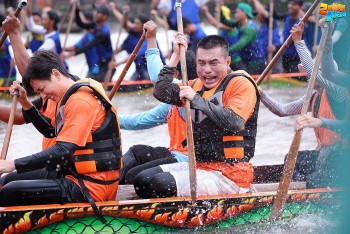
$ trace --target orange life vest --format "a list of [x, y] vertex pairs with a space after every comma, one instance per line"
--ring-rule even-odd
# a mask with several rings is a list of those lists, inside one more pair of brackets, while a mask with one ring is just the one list
[[89, 135], [86, 145], [76, 150], [70, 162], [76, 173], [80, 175], [104, 171], [119, 170], [122, 164], [121, 159], [121, 145], [119, 125], [116, 110], [111, 102], [105, 94], [99, 83], [91, 79], [87, 78], [88, 79], [82, 79], [76, 82], [66, 93], [62, 99], [56, 118], [56, 136], [58, 134], [64, 124], [64, 108], [66, 103], [72, 94], [82, 87], [89, 87], [99, 99], [106, 110], [106, 117], [101, 127]]
[[[323, 90], [321, 96], [319, 96], [319, 93], [316, 93], [313, 98], [312, 103], [312, 116], [316, 118], [320, 117], [332, 120], [336, 120], [336, 117], [328, 100], [327, 95], [325, 90]], [[314, 130], [318, 144], [318, 149], [322, 147], [331, 145], [337, 142], [341, 139], [340, 135], [331, 130], [324, 128], [314, 128]]]
[[72, 87], [70, 87], [63, 97], [59, 106], [58, 112], [56, 115], [56, 134], [57, 136], [64, 124], [64, 112], [65, 104], [71, 96], [73, 94], [82, 87], [87, 87], [91, 89], [104, 107], [106, 111], [106, 116], [102, 126], [89, 135], [86, 145], [75, 151], [69, 162], [68, 170], [78, 181], [82, 192], [91, 205], [96, 216], [104, 223], [106, 222], [97, 207], [94, 200], [84, 182], [84, 180], [101, 185], [109, 185], [117, 183], [119, 179], [111, 180], [100, 180], [87, 175], [91, 173], [111, 171], [118, 171], [122, 166], [120, 131], [119, 123], [117, 116], [117, 112], [113, 105], [106, 95], [100, 83], [91, 79], [88, 78], [77, 81]]
[[257, 95], [257, 101], [252, 115], [246, 122], [244, 130], [236, 132], [219, 127], [203, 113], [198, 110], [192, 110], [192, 115], [191, 115], [193, 123], [196, 158], [198, 162], [221, 162], [228, 163], [232, 165], [237, 162], [247, 162], [254, 156], [255, 148], [255, 143], [257, 128], [257, 122], [260, 100], [260, 96], [255, 81], [251, 78], [249, 74], [243, 71], [236, 71], [227, 75], [217, 87], [207, 91], [204, 90], [204, 85], [198, 78], [193, 85], [194, 90], [207, 100], [215, 104], [223, 107], [223, 94], [230, 81], [236, 77], [244, 77], [252, 83], [256, 89], [256, 93], [251, 95]]
[[170, 144], [169, 151], [176, 151], [181, 153], [187, 155], [187, 147], [183, 147], [185, 146], [183, 144], [186, 139], [187, 135], [186, 134], [186, 122], [182, 117], [177, 106], [173, 105], [168, 111], [167, 116], [168, 131], [170, 136]]

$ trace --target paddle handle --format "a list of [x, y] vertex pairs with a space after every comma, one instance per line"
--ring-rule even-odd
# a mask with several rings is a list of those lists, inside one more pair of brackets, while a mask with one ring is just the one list
[[168, 33], [169, 27], [167, 20], [167, 16], [165, 15], [163, 15], [164, 26], [165, 34], [166, 41], [167, 47], [167, 57], [170, 56], [171, 49], [170, 48], [169, 41], [169, 37]]
[[[23, 8], [23, 7], [27, 5], [27, 1], [25, 0], [21, 0], [23, 1], [20, 1], [15, 12], [14, 13], [15, 17], [19, 17], [18, 16]], [[7, 36], [7, 34], [8, 33], [4, 32], [1, 37], [0, 40], [0, 48], [2, 47], [3, 43], [4, 43]]]
[[[274, 0], [270, 0], [269, 3], [269, 24], [268, 41], [268, 46], [272, 46], [273, 44], [273, 24], [274, 4]], [[271, 82], [271, 71], [270, 71], [267, 76], [267, 88], [270, 88]], [[267, 58], [267, 62], [268, 64], [270, 63], [272, 59], [273, 53], [274, 52], [270, 51], [269, 50]]]
[[61, 31], [66, 20], [69, 14], [70, 10], [72, 7], [72, 6], [71, 4], [69, 8], [67, 8], [67, 10], [65, 12], [64, 17], [62, 19], [57, 31], [59, 32]]
[[[123, 21], [120, 26], [116, 43], [116, 46], [111, 58], [110, 61], [114, 61], [114, 57], [118, 48], [122, 32], [123, 28], [125, 25], [127, 20], [127, 16], [128, 12], [125, 12], [123, 15]], [[110, 80], [112, 75], [113, 69], [112, 69], [108, 67], [108, 69], [104, 78], [103, 86], [105, 91], [109, 90], [108, 89], [108, 84]]]
[[[297, 157], [300, 145], [302, 133], [302, 130], [295, 132], [294, 136], [285, 164], [275, 200], [271, 213], [270, 218], [271, 221], [276, 220], [280, 216], [286, 200], [286, 196], [288, 192], [289, 187], [294, 170]], [[319, 49], [317, 53], [313, 69], [310, 78], [305, 99], [302, 108], [301, 115], [307, 114], [309, 108], [311, 99], [312, 97], [312, 93], [318, 72], [322, 56], [324, 50], [324, 46], [327, 38], [328, 30], [329, 30], [328, 25], [326, 25], [322, 35], [320, 44]]]
[[[314, 36], [313, 47], [317, 46], [318, 35], [319, 25], [319, 14], [318, 14], [320, 6], [318, 5], [316, 12], [317, 12], [315, 18], [315, 25]], [[313, 57], [314, 57], [316, 53], [317, 52], [313, 50], [315, 48], [312, 48], [312, 52]]]
[[73, 23], [74, 15], [75, 17], [76, 4], [73, 4], [69, 17], [68, 25], [66, 31], [65, 42], [64, 40], [63, 48], [65, 48], [67, 44], [69, 33], [70, 35], [71, 28]]
[[[258, 86], [262, 82], [272, 69], [273, 67], [292, 41], [292, 36], [290, 35], [272, 59], [271, 61], [262, 73], [256, 82]], [[314, 10], [321, 1], [322, 0], [316, 0], [309, 9], [303, 17], [301, 21], [302, 21], [305, 23]]]
[[[194, 203], [196, 201], [197, 193], [197, 184], [196, 167], [196, 163], [194, 146], [194, 142], [192, 124], [190, 104], [190, 100], [186, 99], [185, 104], [186, 121], [187, 143], [188, 152], [189, 166], [189, 171], [191, 194], [191, 198]], [[182, 44], [180, 47], [180, 60], [182, 80], [182, 85], [187, 86], [188, 84], [187, 70], [186, 59], [186, 53], [185, 48]], [[176, 0], [176, 7], [178, 32], [183, 33], [183, 29], [182, 12], [181, 10], [182, 6], [182, 0]]]
[[18, 98], [18, 91], [16, 91], [13, 97], [13, 99], [10, 114], [6, 131], [0, 157], [1, 160], [5, 160], [6, 158], [9, 146], [12, 133], [12, 130], [14, 122], [15, 113], [17, 108]]
[[130, 56], [122, 72], [117, 80], [108, 96], [109, 99], [111, 100], [116, 92], [119, 88], [125, 76], [131, 65], [135, 59], [137, 55], [137, 54], [141, 47], [145, 39], [146, 31], [143, 31], [143, 33], [136, 46]]

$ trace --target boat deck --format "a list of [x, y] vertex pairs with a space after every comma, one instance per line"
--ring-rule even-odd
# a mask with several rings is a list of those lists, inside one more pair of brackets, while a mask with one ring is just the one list
[[[117, 198], [118, 201], [127, 200], [136, 200], [141, 199], [136, 193], [134, 189], [133, 185], [120, 185], [118, 189]], [[268, 192], [272, 192], [277, 191], [277, 190], [279, 183], [266, 183], [262, 184], [252, 184], [250, 188], [251, 192], [255, 193]], [[306, 183], [304, 182], [292, 182], [289, 188], [291, 190], [305, 189], [306, 187]]]

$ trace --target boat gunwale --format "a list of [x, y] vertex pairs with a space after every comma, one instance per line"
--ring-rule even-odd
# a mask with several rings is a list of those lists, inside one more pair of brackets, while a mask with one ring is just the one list
[[[184, 202], [191, 202], [191, 197], [173, 197], [169, 198], [158, 198], [146, 199], [128, 200], [96, 202], [97, 207], [110, 206], [116, 206], [120, 205], [124, 206], [131, 205], [139, 205], [159, 203]], [[54, 204], [38, 205], [18, 206], [4, 207], [0, 207], [0, 213], [6, 212], [25, 211], [33, 210], [52, 209], [58, 209], [81, 208], [86, 208], [91, 207], [90, 203], [68, 203], [64, 204]], [[272, 196], [276, 196], [277, 191], [272, 192], [262, 192], [254, 193], [234, 194], [213, 195], [209, 196], [198, 196], [196, 201], [214, 200], [227, 199], [236, 199], [243, 198], [247, 199], [254, 198]], [[334, 193], [342, 191], [338, 188], [319, 188], [315, 189], [305, 189], [289, 190], [288, 195], [310, 194], [321, 193]]]

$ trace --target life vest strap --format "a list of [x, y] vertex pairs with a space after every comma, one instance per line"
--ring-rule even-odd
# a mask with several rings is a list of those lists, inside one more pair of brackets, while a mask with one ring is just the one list
[[110, 185], [115, 183], [119, 181], [119, 178], [112, 180], [99, 180], [86, 175], [79, 175], [80, 178], [87, 181], [98, 184], [103, 185]]
[[113, 160], [121, 157], [121, 153], [119, 150], [116, 155], [111, 151], [107, 151], [109, 152], [102, 152], [90, 154], [74, 155], [73, 156], [73, 160], [76, 162], [91, 161], [95, 161], [97, 158], [99, 161], [106, 160]]
[[114, 140], [112, 139], [102, 140], [91, 142], [85, 143], [87, 144], [83, 147], [79, 147], [78, 149], [80, 150], [91, 149], [96, 149], [107, 148], [113, 146], [113, 147], [122, 145], [121, 144], [120, 138], [119, 140], [118, 138]]
[[107, 222], [105, 218], [103, 217], [101, 213], [98, 209], [94, 200], [91, 196], [91, 195], [82, 178], [81, 175], [76, 174], [71, 168], [70, 170], [71, 174], [78, 180], [81, 190], [81, 191], [90, 204], [95, 214], [102, 223], [104, 224]]
[[253, 147], [255, 146], [255, 142], [252, 140], [244, 140], [240, 141], [229, 141], [223, 142], [224, 148], [228, 148], [245, 147]]

